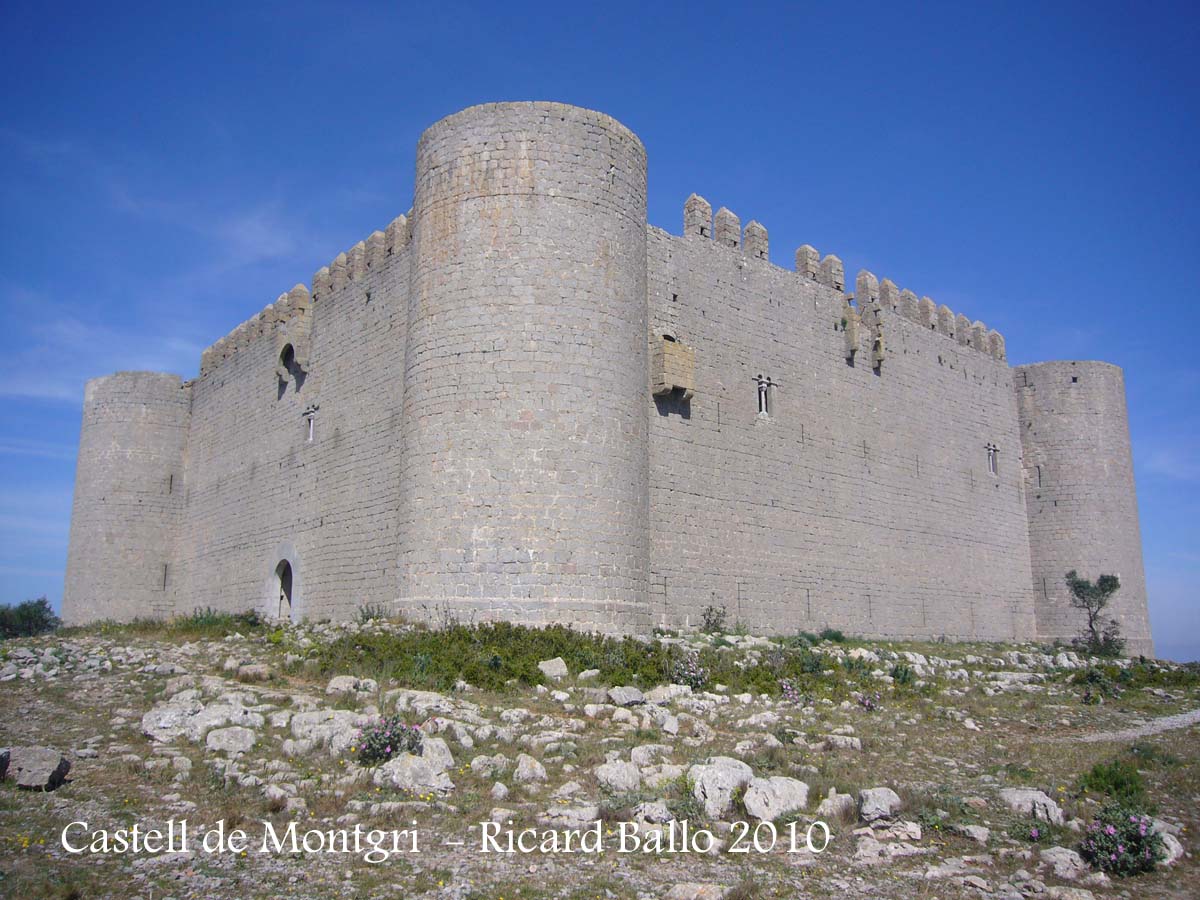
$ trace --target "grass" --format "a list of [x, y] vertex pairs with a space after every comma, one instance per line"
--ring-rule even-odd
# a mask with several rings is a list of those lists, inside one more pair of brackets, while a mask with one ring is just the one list
[[1124, 757], [1119, 757], [1107, 762], [1097, 763], [1079, 778], [1078, 785], [1080, 793], [1098, 793], [1128, 805], [1144, 806], [1147, 801], [1145, 783], [1134, 761]]
[[360, 632], [344, 635], [319, 648], [316, 667], [322, 675], [350, 674], [427, 690], [450, 691], [460, 679], [482, 690], [502, 692], [547, 683], [536, 664], [543, 660], [561, 656], [571, 672], [599, 669], [597, 684], [631, 684], [646, 688], [670, 682], [683, 656], [693, 654], [707, 674], [707, 685], [722, 683], [735, 693], [781, 695], [780, 680], [789, 679], [802, 691], [844, 698], [855, 685], [868, 680], [868, 667], [853, 661], [841, 667], [805, 646], [771, 649], [754, 663], [716, 647], [705, 647], [694, 653], [671, 645], [578, 632], [564, 626], [535, 628], [503, 622], [449, 624], [437, 628], [418, 625], [399, 631]]
[[218, 640], [235, 633], [246, 635], [265, 632], [267, 623], [254, 611], [233, 613], [216, 611], [210, 608], [198, 608], [189, 615], [166, 619], [139, 618], [126, 622], [103, 621], [83, 626], [75, 626], [59, 629], [58, 636], [68, 638], [90, 635], [105, 637], [136, 637], [149, 639]]

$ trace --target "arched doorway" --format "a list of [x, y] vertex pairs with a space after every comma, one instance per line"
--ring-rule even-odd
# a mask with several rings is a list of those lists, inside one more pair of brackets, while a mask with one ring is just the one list
[[292, 617], [292, 601], [293, 579], [292, 567], [289, 561], [285, 559], [280, 561], [275, 570], [275, 582], [277, 602], [276, 614], [277, 618], [290, 621]]

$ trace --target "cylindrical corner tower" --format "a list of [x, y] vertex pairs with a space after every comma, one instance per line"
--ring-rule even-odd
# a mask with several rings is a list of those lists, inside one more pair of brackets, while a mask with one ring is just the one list
[[190, 409], [190, 392], [175, 375], [144, 372], [124, 372], [90, 381], [86, 384], [62, 608], [63, 620], [69, 624], [108, 619], [124, 621], [139, 617], [161, 617], [173, 612], [172, 553], [184, 499], [182, 479]]
[[477, 105], [440, 121], [425, 131], [418, 146], [413, 217], [414, 250], [407, 343], [400, 529], [400, 598], [402, 606], [537, 624], [555, 622], [612, 632], [648, 628], [648, 420], [645, 150], [635, 134], [607, 115], [554, 102]]
[[1069, 640], [1080, 635], [1086, 620], [1083, 612], [1072, 608], [1064, 574], [1073, 569], [1092, 582], [1102, 574], [1117, 574], [1122, 582], [1107, 616], [1117, 620], [1128, 653], [1153, 655], [1123, 376], [1121, 369], [1105, 362], [1061, 361], [1015, 367], [1014, 376], [1019, 405], [1038, 637]]

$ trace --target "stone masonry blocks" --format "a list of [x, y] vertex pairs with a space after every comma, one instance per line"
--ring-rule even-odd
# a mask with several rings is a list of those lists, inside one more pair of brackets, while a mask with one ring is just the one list
[[1014, 369], [1024, 451], [1023, 464], [1038, 632], [1042, 638], [1070, 640], [1080, 634], [1084, 621], [1082, 612], [1071, 608], [1064, 574], [1074, 568], [1083, 577], [1094, 580], [1101, 574], [1118, 574], [1122, 584], [1112, 604], [1129, 652], [1153, 655], [1122, 369], [1104, 362], [1062, 361], [1020, 366]]
[[[692, 195], [685, 202], [682, 238], [646, 225], [646, 153], [635, 135], [605, 114], [554, 103], [501, 103], [470, 108], [433, 124], [418, 143], [414, 206], [315, 272], [310, 291], [298, 285], [204, 350], [195, 382], [157, 373], [119, 373], [86, 385], [63, 608], [67, 622], [185, 614], [198, 607], [314, 618], [349, 618], [367, 602], [422, 615], [560, 622], [613, 633], [693, 625], [712, 604], [753, 628], [776, 633], [829, 626], [874, 637], [1072, 638], [1081, 624], [1065, 600], [1064, 572], [1121, 575], [1116, 612], [1133, 651], [1152, 653], [1121, 370], [1103, 363], [1067, 361], [1009, 368], [1003, 335], [866, 272], [855, 279], [856, 306], [848, 305], [843, 261], [802, 245], [791, 273], [769, 263], [766, 229]], [[293, 589], [285, 604], [277, 572], [288, 564]]]
[[604, 114], [556, 104], [506, 103], [474, 107], [431, 126], [419, 141], [404, 408], [404, 451], [400, 487], [400, 595], [408, 606], [428, 605], [541, 622], [575, 623], [608, 631], [627, 631], [648, 625], [648, 373], [646, 330], [646, 157], [638, 138]]

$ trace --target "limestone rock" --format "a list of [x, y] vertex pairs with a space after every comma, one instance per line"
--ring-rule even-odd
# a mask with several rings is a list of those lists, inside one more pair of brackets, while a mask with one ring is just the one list
[[906, 842], [881, 842], [870, 836], [864, 835], [859, 838], [854, 857], [855, 865], [875, 865], [887, 863], [897, 858], [921, 854], [929, 852]]
[[790, 812], [804, 809], [808, 802], [808, 786], [805, 782], [788, 777], [775, 776], [768, 778], [753, 778], [749, 783], [743, 801], [746, 812], [751, 816], [764, 821], [771, 821]]
[[197, 743], [203, 740], [209, 730], [229, 725], [239, 725], [250, 728], [262, 728], [265, 724], [265, 719], [261, 714], [244, 708], [240, 699], [232, 696], [217, 699], [185, 720], [183, 727], [184, 736], [190, 741]]
[[538, 666], [539, 670], [548, 678], [555, 681], [565, 678], [568, 674], [568, 668], [564, 660], [560, 656], [553, 659], [539, 661]]
[[734, 792], [750, 783], [753, 776], [751, 768], [743, 762], [729, 757], [709, 757], [704, 764], [692, 766], [688, 774], [693, 783], [693, 795], [702, 805], [707, 816], [714, 819], [719, 819], [729, 813], [732, 807]]
[[715, 884], [701, 883], [677, 883], [664, 896], [664, 900], [722, 900], [731, 889], [727, 886]]
[[427, 760], [421, 757], [405, 753], [386, 762], [375, 770], [373, 780], [377, 786], [393, 788], [419, 795], [428, 793], [445, 794], [453, 790], [454, 785], [445, 771], [439, 771]]
[[431, 767], [435, 772], [444, 772], [454, 767], [454, 760], [451, 752], [444, 739], [437, 737], [423, 737], [420, 755]]
[[630, 759], [633, 764], [639, 767], [644, 767], [652, 765], [656, 758], [668, 756], [671, 748], [664, 744], [645, 744], [632, 749], [630, 753]]
[[4, 777], [13, 779], [19, 788], [27, 790], [44, 791], [51, 791], [62, 785], [71, 767], [70, 761], [58, 751], [44, 746], [21, 746], [11, 748], [4, 754], [7, 758], [7, 769]]
[[372, 679], [360, 679], [350, 675], [341, 675], [332, 677], [326, 686], [326, 694], [332, 696], [364, 694], [375, 694], [378, 690], [378, 683]]
[[599, 765], [593, 772], [601, 786], [615, 793], [626, 793], [634, 791], [640, 786], [641, 776], [637, 767], [630, 762], [614, 761]]
[[141, 724], [142, 732], [152, 740], [165, 743], [173, 741], [182, 735], [186, 722], [203, 708], [203, 704], [194, 697], [196, 691], [185, 691], [171, 698], [168, 702], [158, 704], [142, 716]]
[[544, 782], [547, 778], [547, 774], [543, 765], [536, 759], [526, 754], [520, 754], [517, 759], [513, 780], [518, 783]]
[[257, 739], [257, 733], [250, 729], [242, 726], [230, 726], [209, 731], [206, 738], [206, 746], [210, 751], [221, 752], [231, 756], [248, 752], [253, 746]]
[[239, 680], [246, 681], [267, 681], [273, 676], [269, 665], [258, 663], [260, 664], [245, 664], [240, 666], [237, 671], [237, 676]]
[[675, 819], [665, 801], [644, 801], [633, 810], [633, 820], [658, 825], [669, 823]]
[[678, 698], [692, 695], [692, 689], [689, 685], [673, 684], [655, 686], [644, 694], [644, 701], [649, 704], [662, 705], [666, 704]]
[[835, 788], [831, 788], [826, 798], [822, 799], [815, 812], [816, 819], [820, 820], [831, 819], [835, 820], [851, 818], [855, 811], [855, 802], [853, 796], [849, 794], [839, 794]]
[[368, 717], [348, 710], [333, 710], [325, 709], [295, 713], [290, 722], [290, 730], [298, 742], [306, 742], [313, 747], [328, 747], [330, 754], [336, 756], [344, 752], [354, 743], [360, 727], [368, 721]]
[[471, 762], [470, 766], [473, 773], [481, 777], [493, 777], [508, 770], [511, 761], [503, 754], [496, 754], [491, 756], [485, 755], [476, 756]]
[[1000, 798], [1012, 811], [1057, 825], [1064, 825], [1064, 815], [1058, 804], [1042, 791], [1030, 788], [1005, 788], [1000, 791]]
[[971, 839], [982, 845], [986, 845], [990, 837], [990, 830], [984, 826], [974, 825], [962, 825], [960, 824], [951, 826], [951, 830], [955, 832]]
[[539, 815], [539, 822], [557, 828], [582, 828], [591, 826], [600, 818], [600, 808], [595, 805], [579, 805], [573, 806], [552, 807]]
[[894, 816], [900, 809], [902, 805], [901, 799], [892, 789], [885, 787], [877, 787], [863, 790], [859, 792], [859, 814], [863, 821], [870, 822]]
[[1173, 835], [1167, 832], [1162, 832], [1161, 837], [1163, 841], [1166, 852], [1165, 856], [1160, 862], [1161, 865], [1172, 865], [1182, 858], [1184, 853], [1184, 849], [1180, 841]]
[[630, 706], [639, 705], [645, 702], [644, 695], [639, 689], [629, 686], [617, 686], [609, 689], [608, 694], [609, 700], [616, 705], [625, 707]]
[[1041, 850], [1040, 855], [1041, 860], [1051, 866], [1056, 877], [1069, 881], [1075, 881], [1087, 875], [1089, 871], [1087, 864], [1076, 851], [1067, 848], [1055, 846]]
[[824, 748], [827, 749], [861, 751], [862, 747], [860, 738], [854, 736], [834, 734], [829, 734], [824, 737]]
[[1050, 886], [1045, 889], [1043, 896], [1048, 900], [1095, 900], [1095, 895], [1090, 891], [1084, 888], [1061, 886]]

